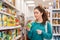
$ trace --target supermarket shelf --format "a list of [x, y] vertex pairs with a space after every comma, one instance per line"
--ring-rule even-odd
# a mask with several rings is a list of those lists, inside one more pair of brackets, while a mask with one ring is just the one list
[[14, 39], [16, 40], [22, 37], [20, 36], [22, 35], [19, 35]]
[[53, 36], [60, 36], [60, 34], [53, 34]]
[[18, 11], [21, 11], [18, 9], [12, 4], [5, 0], [2, 1], [4, 2], [13, 8]]
[[6, 15], [13, 16], [16, 17], [14, 15], [1, 11], [0, 10], [0, 14], [5, 14]]
[[60, 24], [55, 25], [54, 23], [52, 26], [60, 26]]
[[54, 19], [60, 19], [60, 18], [51, 18]]
[[8, 26], [4, 27], [0, 27], [0, 30], [3, 30], [14, 29], [20, 28], [22, 26], [15, 26], [9, 27], [11, 26], [7, 27]]

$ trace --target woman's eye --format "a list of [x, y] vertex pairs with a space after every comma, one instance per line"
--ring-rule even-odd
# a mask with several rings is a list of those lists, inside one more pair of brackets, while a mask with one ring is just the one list
[[38, 14], [38, 12], [34, 12], [34, 14]]

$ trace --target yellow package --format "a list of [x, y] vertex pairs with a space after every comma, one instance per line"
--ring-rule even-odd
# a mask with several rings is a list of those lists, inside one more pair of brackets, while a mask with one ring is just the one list
[[12, 0], [12, 3], [15, 7], [15, 0]]
[[2, 21], [0, 21], [0, 27], [2, 27]]
[[2, 25], [1, 14], [0, 15], [0, 28]]
[[1, 13], [0, 15], [0, 22], [1, 20]]
[[2, 19], [3, 21], [7, 21], [8, 16], [4, 15], [3, 14]]
[[5, 22], [7, 21], [3, 22], [3, 26], [7, 26], [7, 22]]
[[2, 1], [0, 1], [0, 10], [2, 10]]

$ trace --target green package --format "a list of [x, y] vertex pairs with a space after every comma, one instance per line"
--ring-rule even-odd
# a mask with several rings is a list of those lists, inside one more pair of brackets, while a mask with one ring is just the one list
[[29, 23], [27, 24], [28, 28], [31, 28], [32, 24], [31, 26], [31, 23]]

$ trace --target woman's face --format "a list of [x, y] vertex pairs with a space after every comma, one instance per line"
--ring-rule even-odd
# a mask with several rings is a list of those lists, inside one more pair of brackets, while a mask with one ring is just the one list
[[38, 9], [34, 9], [34, 15], [36, 19], [40, 19], [38, 18], [42, 17], [43, 12], [42, 14]]

